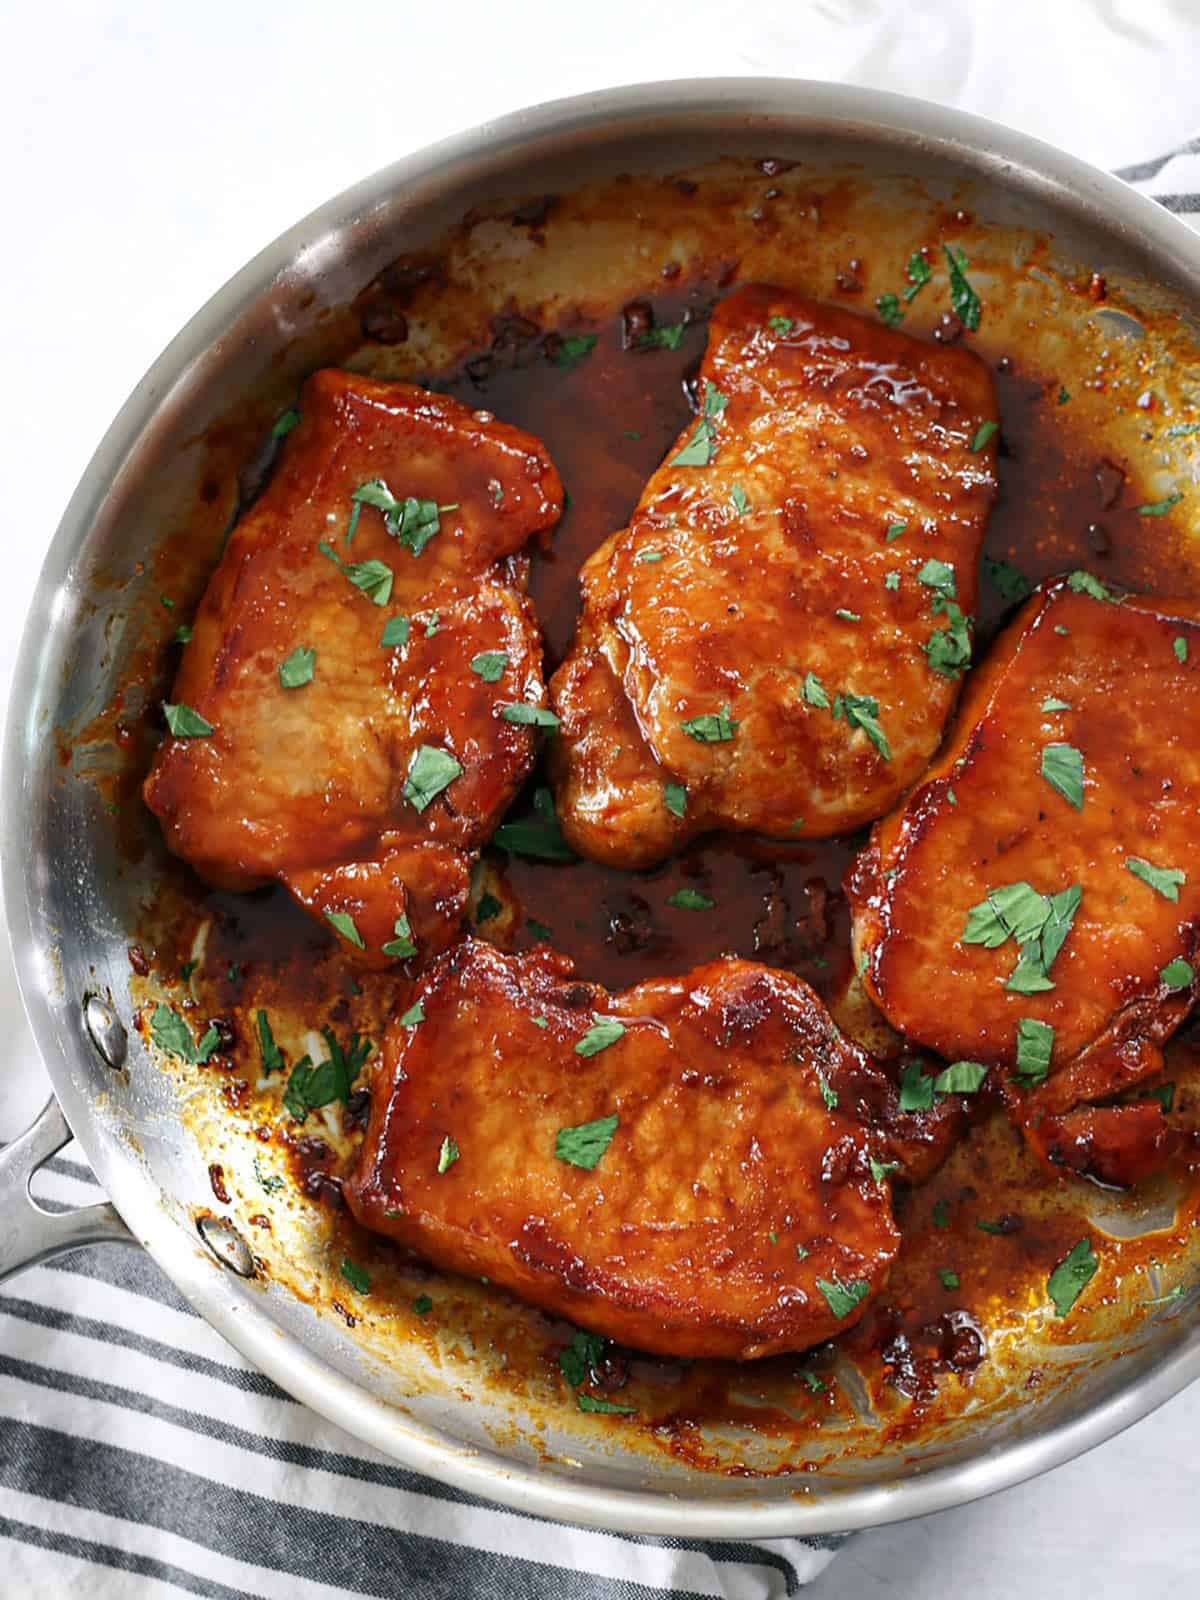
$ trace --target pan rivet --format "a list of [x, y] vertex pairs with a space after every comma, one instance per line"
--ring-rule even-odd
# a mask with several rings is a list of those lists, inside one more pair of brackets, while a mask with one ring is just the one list
[[246, 1279], [255, 1276], [255, 1267], [251, 1251], [235, 1227], [224, 1218], [205, 1214], [197, 1219], [197, 1228], [200, 1236], [211, 1253], [219, 1263]]
[[94, 994], [87, 997], [84, 1006], [84, 1019], [86, 1028], [96, 1050], [110, 1068], [119, 1069], [125, 1064], [127, 1049], [127, 1035], [126, 1030], [109, 1004]]

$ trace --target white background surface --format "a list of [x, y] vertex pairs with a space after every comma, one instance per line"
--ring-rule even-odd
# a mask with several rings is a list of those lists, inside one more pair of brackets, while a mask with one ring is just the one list
[[[841, 78], [945, 100], [1034, 132], [1102, 165], [1117, 166], [1164, 151], [1200, 129], [1200, 6], [1187, 0], [836, 0], [656, 6], [626, 1], [433, 5], [206, 0], [204, 6], [0, 2], [0, 352], [0, 475], [6, 524], [0, 604], [0, 696], [5, 702], [24, 612], [52, 529], [96, 442], [141, 373], [194, 310], [261, 246], [329, 195], [409, 150], [519, 105], [623, 82], [694, 75], [759, 74]], [[1080, 1594], [1148, 1600], [1195, 1591], [1200, 1572], [1194, 1441], [1200, 1434], [1200, 1385], [1125, 1435], [1049, 1477], [981, 1504], [859, 1538], [810, 1592], [824, 1600], [900, 1600], [950, 1592], [981, 1600]], [[46, 1093], [0, 937], [0, 1138], [12, 1137]]]

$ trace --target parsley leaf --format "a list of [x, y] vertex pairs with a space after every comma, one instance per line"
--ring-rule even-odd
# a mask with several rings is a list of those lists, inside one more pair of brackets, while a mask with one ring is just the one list
[[497, 916], [503, 909], [502, 902], [495, 896], [489, 892], [485, 892], [480, 897], [476, 908], [475, 921], [477, 926]]
[[351, 915], [343, 912], [333, 912], [325, 911], [325, 918], [335, 929], [339, 934], [360, 949], [365, 949], [365, 943]]
[[326, 1027], [321, 1030], [329, 1050], [329, 1056], [314, 1067], [306, 1054], [293, 1068], [284, 1091], [283, 1103], [296, 1119], [302, 1123], [310, 1110], [319, 1109], [337, 1099], [343, 1103], [348, 1100], [352, 1083], [373, 1048], [371, 1040], [363, 1040], [357, 1032], [351, 1034], [348, 1052], [343, 1050], [332, 1031]]
[[1068, 586], [1073, 592], [1086, 594], [1095, 599], [1106, 602], [1113, 602], [1114, 598], [1112, 591], [1104, 584], [1084, 569], [1077, 569], [1069, 575], [1067, 580]]
[[897, 521], [888, 525], [885, 531], [885, 542], [891, 542], [898, 538], [906, 531], [908, 524], [906, 521]]
[[1140, 505], [1135, 508], [1136, 512], [1139, 516], [1162, 516], [1182, 499], [1184, 495], [1180, 490], [1159, 501]]
[[1131, 857], [1126, 859], [1125, 865], [1129, 871], [1171, 902], [1177, 903], [1179, 898], [1179, 886], [1187, 882], [1185, 872], [1180, 869], [1170, 868], [1159, 868], [1141, 857]]
[[173, 641], [180, 644], [186, 644], [191, 642], [193, 635], [193, 629], [191, 624], [182, 624], [177, 627], [173, 636]]
[[461, 775], [463, 769], [457, 760], [446, 751], [434, 746], [421, 745], [414, 755], [402, 791], [404, 797], [419, 812], [423, 812], [437, 796]]
[[294, 689], [311, 682], [314, 675], [316, 653], [314, 648], [299, 646], [279, 665], [278, 674], [281, 685], [284, 689]]
[[869, 1282], [863, 1278], [845, 1282], [835, 1275], [832, 1279], [816, 1278], [817, 1285], [826, 1299], [832, 1314], [839, 1319], [849, 1316], [870, 1291]]
[[900, 1112], [910, 1112], [928, 1109], [933, 1106], [934, 1080], [924, 1074], [920, 1060], [913, 1060], [905, 1068], [901, 1080], [899, 1106]]
[[973, 437], [969, 447], [972, 452], [977, 452], [983, 449], [998, 430], [998, 423], [990, 419], [984, 421], [977, 430]]
[[805, 674], [802, 687], [802, 698], [806, 703], [822, 709], [828, 709], [830, 705], [829, 696], [819, 677], [810, 671]]
[[597, 1013], [593, 1013], [593, 1023], [577, 1043], [575, 1047], [575, 1053], [587, 1057], [593, 1056], [621, 1039], [626, 1031], [625, 1024], [614, 1018], [607, 1018]]
[[1188, 641], [1186, 637], [1181, 635], [1174, 638], [1173, 643], [1173, 651], [1177, 659], [1181, 664], [1185, 664], [1188, 659]]
[[869, 1167], [873, 1181], [881, 1185], [888, 1175], [899, 1168], [899, 1161], [881, 1162], [873, 1156], [869, 1156]]
[[1084, 1237], [1075, 1244], [1064, 1259], [1055, 1267], [1048, 1280], [1047, 1289], [1059, 1318], [1066, 1316], [1098, 1269], [1099, 1263], [1089, 1238]]
[[349, 1258], [344, 1258], [341, 1265], [341, 1276], [360, 1294], [367, 1295], [370, 1289], [370, 1277], [367, 1270], [353, 1261]]
[[1042, 701], [1040, 709], [1045, 713], [1051, 713], [1072, 710], [1071, 705], [1062, 699], [1052, 696], [1048, 696]]
[[255, 1154], [253, 1162], [253, 1168], [256, 1180], [264, 1191], [269, 1194], [281, 1192], [286, 1186], [286, 1180], [280, 1175], [268, 1173], [263, 1169], [259, 1155]]
[[886, 572], [884, 580], [885, 588], [892, 591], [898, 590], [900, 585], [901, 575], [897, 569]]
[[390, 598], [394, 579], [393, 570], [381, 561], [373, 559], [365, 562], [344, 564], [326, 541], [321, 540], [317, 547], [338, 566], [347, 579], [365, 594], [378, 606], [385, 606]]
[[792, 319], [778, 314], [768, 318], [768, 326], [775, 332], [781, 336], [786, 336], [791, 332], [794, 325]]
[[739, 483], [732, 486], [730, 493], [730, 498], [737, 516], [742, 518], [751, 508], [750, 501]]
[[937, 558], [929, 558], [917, 574], [918, 581], [930, 588], [947, 600], [954, 600], [956, 596], [956, 576], [953, 567]]
[[729, 705], [723, 705], [717, 714], [706, 713], [684, 721], [679, 725], [687, 735], [699, 742], [712, 743], [731, 741], [739, 723], [731, 718]]
[[556, 1136], [554, 1154], [557, 1159], [585, 1170], [593, 1171], [609, 1147], [619, 1123], [617, 1113], [587, 1123], [559, 1129]]
[[530, 932], [538, 941], [547, 942], [553, 937], [552, 929], [532, 916], [526, 915], [525, 922]]
[[886, 293], [877, 297], [875, 304], [881, 318], [886, 325], [890, 328], [898, 327], [903, 320], [904, 313], [898, 296], [892, 293]]
[[1066, 743], [1052, 743], [1043, 747], [1041, 759], [1041, 773], [1044, 779], [1077, 810], [1082, 810], [1084, 769], [1082, 753], [1075, 747]]
[[422, 1000], [418, 999], [398, 1019], [400, 1025], [411, 1028], [419, 1025], [426, 1019]]
[[606, 1340], [602, 1337], [582, 1330], [576, 1330], [569, 1344], [559, 1353], [558, 1367], [572, 1388], [578, 1388], [598, 1372], [603, 1358]]
[[564, 369], [570, 369], [593, 351], [598, 341], [598, 334], [575, 334], [563, 336], [557, 343], [553, 358], [556, 365]]
[[527, 819], [505, 822], [497, 829], [493, 843], [512, 853], [535, 859], [560, 862], [575, 861], [574, 853], [564, 838], [556, 815], [552, 793], [547, 787], [539, 787], [534, 794], [533, 804], [537, 820]]
[[443, 1139], [439, 1151], [436, 1170], [439, 1175], [443, 1174], [459, 1159], [460, 1151], [456, 1142], [451, 1136], [447, 1135]]
[[212, 734], [214, 730], [213, 725], [188, 705], [181, 703], [174, 704], [163, 701], [162, 707], [169, 731], [174, 737], [204, 737]]
[[282, 1055], [274, 1038], [267, 1012], [260, 1008], [256, 1015], [256, 1028], [260, 1055], [264, 1074], [269, 1076], [271, 1072], [283, 1070], [284, 1064]]
[[962, 247], [957, 247], [957, 255], [953, 246], [943, 246], [949, 268], [950, 295], [952, 308], [964, 325], [972, 332], [978, 329], [981, 313], [981, 302], [966, 276], [969, 262]]
[[578, 1409], [583, 1412], [611, 1414], [634, 1415], [638, 1414], [635, 1407], [625, 1405], [579, 1391], [576, 1395]]
[[851, 727], [860, 729], [865, 733], [884, 760], [891, 760], [891, 749], [885, 733], [877, 719], [879, 707], [875, 698], [845, 692], [841, 697], [842, 706], [847, 722]]
[[503, 720], [516, 725], [539, 727], [555, 733], [559, 726], [559, 719], [551, 710], [524, 702], [515, 702], [505, 705], [501, 710], [500, 715]]
[[156, 1007], [151, 1019], [151, 1036], [158, 1047], [193, 1065], [206, 1063], [215, 1052], [220, 1042], [220, 1034], [216, 1028], [210, 1026], [202, 1037], [198, 1046], [194, 1043], [191, 1032], [183, 1018], [175, 1011], [160, 1002]]
[[711, 909], [715, 904], [714, 900], [701, 892], [692, 888], [685, 887], [676, 891], [668, 897], [667, 904], [677, 908], [692, 910], [704, 910]]
[[949, 1065], [935, 1077], [933, 1085], [935, 1092], [940, 1094], [961, 1093], [974, 1093], [981, 1087], [986, 1077], [988, 1068], [984, 1064], [968, 1060], [960, 1060]]
[[417, 1316], [425, 1316], [433, 1307], [433, 1298], [426, 1293], [416, 1297], [412, 1302], [412, 1309]]
[[407, 616], [400, 615], [388, 619], [380, 641], [381, 647], [388, 648], [402, 647], [407, 643], [410, 631], [410, 622]]
[[935, 610], [943, 610], [948, 618], [947, 625], [934, 631], [926, 642], [925, 649], [930, 668], [944, 676], [957, 679], [971, 662], [971, 639], [969, 622], [956, 602], [947, 600], [935, 601]]
[[440, 514], [458, 509], [457, 503], [440, 506], [433, 500], [408, 497], [402, 500], [397, 498], [381, 478], [360, 484], [351, 496], [352, 501], [373, 506], [382, 512], [387, 530], [399, 543], [408, 547], [415, 557], [419, 557], [428, 543], [440, 530]]
[[947, 1198], [941, 1197], [932, 1205], [931, 1218], [934, 1226], [943, 1230], [949, 1228], [949, 1208]]
[[833, 614], [840, 619], [851, 622], [856, 623], [861, 621], [861, 614], [857, 613], [845, 608], [838, 608]]
[[406, 959], [416, 955], [416, 945], [412, 938], [410, 922], [407, 914], [403, 913], [395, 920], [394, 927], [395, 937], [382, 946], [382, 954], [398, 959]]
[[985, 555], [983, 559], [983, 568], [985, 577], [992, 585], [1006, 604], [1014, 604], [1027, 598], [1032, 591], [1032, 587], [1025, 575], [1014, 565], [1005, 560], [993, 558]]
[[1181, 957], [1171, 961], [1160, 971], [1160, 980], [1169, 988], [1178, 990], [1190, 987], [1195, 978], [1195, 972], [1190, 962]]
[[1015, 1079], [1025, 1086], [1036, 1086], [1048, 1077], [1055, 1034], [1054, 1028], [1036, 1019], [1024, 1017], [1019, 1019], [1017, 1033]]
[[951, 1269], [939, 1269], [939, 1277], [943, 1287], [948, 1290], [957, 1290], [960, 1286], [960, 1278], [958, 1273]]
[[680, 347], [685, 330], [685, 324], [679, 323], [662, 325], [650, 329], [640, 335], [637, 341], [637, 347], [644, 349], [658, 348], [676, 350]]
[[666, 809], [673, 815], [682, 819], [686, 813], [687, 790], [685, 785], [677, 782], [666, 782], [663, 787], [663, 798]]
[[818, 1065], [815, 1069], [822, 1099], [827, 1110], [836, 1110], [839, 1102], [837, 1092], [829, 1082], [821, 1068]]
[[673, 466], [709, 465], [715, 455], [715, 443], [714, 420], [726, 407], [729, 398], [706, 379], [702, 414], [691, 436], [669, 464]]
[[910, 304], [922, 287], [932, 279], [932, 270], [921, 251], [914, 251], [910, 257], [905, 270], [910, 285], [904, 291], [904, 301]]
[[290, 408], [282, 413], [276, 421], [272, 428], [270, 437], [274, 440], [278, 440], [284, 437], [301, 422], [301, 414], [296, 408]]
[[1147, 1091], [1148, 1095], [1159, 1102], [1164, 1114], [1168, 1114], [1173, 1110], [1176, 1084], [1172, 1081], [1168, 1081], [1152, 1088]]

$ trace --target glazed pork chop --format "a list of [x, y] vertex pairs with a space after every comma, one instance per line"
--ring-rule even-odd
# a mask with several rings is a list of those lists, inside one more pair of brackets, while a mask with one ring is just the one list
[[977, 1061], [995, 1069], [1011, 1112], [1044, 1157], [1107, 1182], [1130, 1184], [1162, 1162], [1170, 1144], [1161, 1102], [1149, 1097], [1105, 1105], [1161, 1071], [1163, 1043], [1192, 1005], [1200, 902], [1200, 607], [1190, 602], [1117, 594], [1084, 572], [1045, 584], [1022, 610], [969, 685], [954, 732], [935, 764], [902, 806], [880, 824], [849, 876], [856, 952], [866, 988], [895, 1028], [945, 1057]]
[[448, 1269], [487, 1278], [540, 1307], [637, 1348], [682, 1357], [754, 1358], [809, 1347], [852, 1325], [884, 1283], [899, 1243], [885, 1173], [872, 1159], [874, 1138], [853, 1113], [857, 1078], [870, 1070], [862, 1053], [839, 1034], [814, 993], [798, 978], [731, 958], [615, 994], [575, 978], [570, 960], [546, 948], [514, 957], [470, 938], [438, 959], [422, 980], [413, 1007], [391, 1025], [375, 1075], [370, 1125], [345, 1195], [356, 1219]]
[[546, 718], [539, 629], [526, 597], [522, 545], [561, 514], [562, 485], [542, 446], [528, 434], [420, 388], [327, 369], [308, 379], [300, 399], [301, 420], [287, 438], [267, 489], [237, 524], [199, 609], [166, 712], [171, 732], [156, 757], [143, 790], [171, 849], [217, 886], [243, 890], [276, 878], [374, 965], [441, 948], [454, 935], [467, 900], [470, 864], [534, 762], [537, 720]]
[[628, 525], [600, 546], [582, 569], [583, 611], [576, 638], [550, 689], [562, 727], [552, 755], [562, 827], [576, 851], [615, 866], [641, 868], [660, 860], [698, 832], [720, 827], [791, 838], [848, 832], [885, 812], [920, 774], [937, 748], [970, 655], [978, 555], [995, 489], [995, 397], [987, 367], [965, 348], [932, 346], [852, 314], [759, 284], [739, 289], [715, 308], [700, 377], [701, 409], [647, 485]]

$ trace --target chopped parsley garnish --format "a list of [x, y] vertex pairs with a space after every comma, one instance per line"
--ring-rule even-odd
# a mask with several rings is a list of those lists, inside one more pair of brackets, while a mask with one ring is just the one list
[[849, 725], [865, 733], [884, 760], [891, 760], [891, 749], [885, 733], [877, 719], [879, 708], [878, 703], [872, 696], [862, 696], [846, 692], [840, 697], [842, 710]]
[[459, 1159], [460, 1150], [455, 1140], [447, 1134], [443, 1139], [439, 1151], [436, 1169], [439, 1175], [443, 1174]]
[[888, 1175], [899, 1168], [899, 1161], [881, 1162], [873, 1156], [869, 1156], [869, 1166], [872, 1178], [877, 1184], [882, 1184]]
[[553, 936], [552, 928], [531, 916], [526, 916], [526, 925], [533, 936], [541, 942], [548, 942]]
[[418, 999], [398, 1019], [400, 1025], [407, 1027], [416, 1027], [426, 1019], [422, 1000]]
[[607, 1018], [597, 1013], [593, 1013], [593, 1023], [577, 1043], [575, 1047], [575, 1053], [587, 1057], [593, 1056], [621, 1039], [626, 1031], [625, 1024], [614, 1018]]
[[768, 318], [768, 326], [775, 332], [781, 336], [785, 336], [791, 332], [794, 324], [792, 319], [777, 313]]
[[884, 579], [885, 588], [892, 591], [898, 590], [900, 583], [901, 576], [900, 571], [893, 570], [886, 573]]
[[557, 342], [553, 358], [556, 365], [568, 370], [592, 352], [598, 341], [598, 334], [574, 334], [564, 336]]
[[475, 917], [476, 925], [480, 925], [496, 917], [503, 909], [502, 902], [495, 896], [488, 891], [481, 895], [477, 905]]
[[1179, 886], [1186, 882], [1186, 873], [1180, 869], [1170, 868], [1159, 868], [1141, 857], [1131, 857], [1126, 859], [1125, 865], [1130, 872], [1168, 900], [1177, 904], [1179, 897]]
[[343, 563], [329, 544], [323, 540], [317, 545], [321, 552], [334, 562], [350, 582], [364, 593], [378, 606], [385, 606], [390, 598], [394, 579], [393, 570], [381, 561], [375, 559], [356, 563]]
[[990, 949], [999, 948], [1010, 937], [1018, 944], [1019, 960], [1005, 985], [1011, 992], [1030, 993], [1054, 988], [1048, 974], [1071, 929], [1081, 900], [1081, 885], [1075, 884], [1051, 896], [1042, 895], [1026, 882], [1020, 881], [991, 890], [985, 900], [970, 908], [961, 940], [963, 944], [981, 944]]
[[935, 629], [926, 642], [925, 649], [930, 668], [941, 675], [951, 678], [958, 678], [971, 662], [971, 640], [969, 623], [956, 602], [950, 601], [943, 604], [935, 603], [935, 609], [944, 609], [949, 619], [946, 627]]
[[1006, 604], [1014, 604], [1027, 598], [1032, 591], [1029, 581], [1017, 567], [1006, 560], [994, 558], [985, 555], [983, 559], [983, 567], [985, 578], [989, 581]]
[[715, 437], [714, 420], [726, 407], [729, 398], [706, 379], [702, 414], [691, 436], [669, 464], [673, 466], [686, 466], [707, 465], [713, 460], [715, 453]]
[[956, 577], [953, 567], [936, 558], [929, 558], [917, 574], [918, 581], [932, 589], [939, 595], [948, 600], [954, 600], [956, 596]]
[[906, 521], [897, 521], [888, 525], [885, 531], [885, 542], [891, 542], [898, 538], [906, 531], [908, 524]]
[[749, 499], [739, 483], [732, 486], [730, 493], [730, 498], [737, 516], [742, 518], [751, 508]]
[[1078, 811], [1083, 807], [1083, 785], [1084, 769], [1082, 753], [1075, 747], [1066, 743], [1051, 743], [1043, 748], [1041, 759], [1041, 773], [1044, 779]]
[[315, 668], [315, 648], [299, 646], [279, 665], [278, 674], [281, 686], [285, 689], [295, 689], [312, 681]]
[[267, 1173], [262, 1167], [260, 1156], [256, 1153], [253, 1160], [253, 1168], [256, 1180], [261, 1188], [268, 1194], [278, 1193], [286, 1188], [286, 1180], [280, 1175]]
[[1095, 599], [1105, 602], [1114, 602], [1113, 592], [1092, 574], [1082, 569], [1077, 569], [1069, 575], [1067, 580], [1068, 586], [1073, 592], [1086, 594]]
[[181, 980], [187, 982], [199, 964], [198, 960], [192, 959], [182, 965], [180, 971]]
[[580, 1412], [628, 1415], [637, 1415], [636, 1408], [577, 1390], [576, 1399]]
[[594, 1170], [608, 1148], [619, 1124], [619, 1117], [615, 1113], [584, 1124], [559, 1129], [556, 1137], [554, 1153], [556, 1158], [584, 1170]]
[[1098, 1269], [1099, 1263], [1089, 1238], [1084, 1237], [1075, 1244], [1067, 1255], [1055, 1268], [1048, 1279], [1047, 1289], [1059, 1318], [1064, 1317], [1071, 1309]]
[[932, 270], [921, 251], [914, 251], [910, 257], [905, 271], [910, 285], [903, 291], [903, 297], [906, 303], [911, 303], [917, 294], [932, 278]]
[[949, 1228], [949, 1210], [948, 1201], [943, 1197], [939, 1197], [932, 1207], [931, 1218], [934, 1226], [944, 1230]]
[[556, 815], [552, 793], [546, 786], [535, 789], [533, 804], [536, 818], [504, 822], [496, 831], [493, 843], [512, 853], [535, 859], [568, 863], [576, 858], [564, 837]]
[[220, 1045], [220, 1034], [216, 1027], [210, 1026], [205, 1032], [198, 1045], [194, 1041], [190, 1030], [181, 1016], [171, 1008], [159, 1002], [151, 1018], [151, 1036], [158, 1047], [193, 1065], [207, 1063]]
[[191, 707], [182, 703], [163, 702], [162, 707], [169, 731], [174, 737], [205, 737], [211, 735], [214, 730], [213, 725]]
[[905, 1067], [901, 1080], [899, 1100], [899, 1111], [910, 1112], [928, 1109], [933, 1106], [934, 1086], [934, 1079], [923, 1073], [921, 1061], [913, 1060]]
[[814, 673], [810, 671], [805, 674], [802, 686], [802, 698], [806, 703], [822, 709], [830, 709], [830, 700], [828, 694], [819, 677]]
[[998, 430], [998, 422], [988, 419], [983, 422], [977, 430], [973, 437], [969, 448], [973, 452], [977, 452], [983, 449]]
[[802, 1261], [808, 1258], [810, 1252], [808, 1248], [802, 1244], [797, 1244], [795, 1247], [796, 1258]]
[[256, 1014], [256, 1028], [260, 1055], [264, 1074], [269, 1075], [274, 1071], [282, 1071], [284, 1064], [282, 1055], [274, 1038], [267, 1012], [260, 1008]]
[[382, 954], [397, 959], [408, 959], [416, 954], [416, 946], [412, 936], [410, 922], [407, 913], [402, 913], [394, 922], [394, 938], [382, 945]]
[[283, 1103], [297, 1121], [303, 1122], [310, 1110], [319, 1109], [335, 1100], [345, 1103], [348, 1099], [353, 1081], [370, 1054], [374, 1044], [355, 1032], [351, 1034], [348, 1047], [344, 1051], [331, 1029], [325, 1026], [322, 1030], [329, 1052], [328, 1057], [314, 1067], [309, 1056], [305, 1055], [293, 1068], [284, 1090]]
[[886, 293], [877, 297], [875, 304], [881, 318], [888, 327], [895, 328], [903, 321], [904, 313], [898, 296], [893, 293]]
[[966, 275], [969, 262], [962, 247], [957, 247], [957, 255], [954, 246], [943, 246], [949, 268], [950, 294], [952, 309], [967, 328], [973, 332], [978, 329], [981, 313], [981, 301], [971, 285]]
[[731, 718], [729, 706], [724, 704], [716, 714], [706, 713], [681, 722], [681, 728], [686, 734], [699, 742], [712, 743], [731, 741], [739, 723]]
[[296, 408], [290, 408], [282, 413], [276, 421], [271, 430], [271, 438], [275, 440], [282, 439], [300, 423], [301, 415]]
[[565, 1379], [574, 1388], [578, 1388], [599, 1372], [606, 1342], [603, 1337], [581, 1330], [576, 1330], [570, 1342], [559, 1353], [558, 1366]]
[[677, 782], [666, 782], [663, 787], [663, 793], [664, 805], [670, 813], [678, 818], [683, 818], [686, 813], [687, 790], [685, 785]]
[[948, 1290], [956, 1290], [960, 1288], [960, 1278], [958, 1273], [951, 1269], [939, 1269], [939, 1277], [943, 1287]]
[[457, 760], [446, 751], [435, 746], [421, 745], [414, 755], [402, 791], [404, 798], [419, 812], [423, 812], [437, 796], [461, 775], [463, 769]]
[[1185, 959], [1181, 957], [1173, 960], [1161, 969], [1160, 979], [1170, 989], [1185, 989], [1193, 983], [1195, 976], [1194, 967]]
[[816, 1283], [826, 1300], [833, 1315], [840, 1319], [850, 1315], [870, 1291], [869, 1281], [862, 1279], [856, 1279], [845, 1282], [835, 1275], [832, 1279], [817, 1278]]
[[500, 715], [502, 719], [512, 724], [538, 727], [555, 733], [559, 726], [559, 718], [547, 708], [536, 706], [523, 701], [506, 704], [501, 710]]
[[439, 630], [440, 624], [440, 615], [438, 611], [434, 610], [425, 623], [425, 638], [433, 637]]
[[440, 530], [440, 514], [458, 509], [457, 503], [439, 505], [433, 500], [408, 497], [403, 500], [396, 498], [382, 479], [375, 479], [362, 484], [350, 495], [353, 502], [372, 506], [381, 511], [388, 532], [401, 544], [407, 546], [415, 557], [419, 557], [428, 543]]
[[1181, 437], [1190, 436], [1200, 432], [1200, 422], [1186, 424], [1178, 424], [1166, 430], [1166, 437]]
[[680, 346], [685, 330], [685, 324], [681, 323], [667, 324], [650, 329], [638, 336], [637, 347], [645, 349], [659, 348], [671, 350], [677, 350]]
[[1070, 393], [1064, 386], [1060, 386], [1057, 398], [1057, 404], [1062, 405], [1068, 402], [1070, 398]]
[[663, 553], [657, 549], [645, 549], [638, 553], [636, 558], [639, 563], [655, 563], [663, 559]]
[[1071, 705], [1062, 699], [1052, 696], [1047, 696], [1041, 703], [1041, 709], [1043, 713], [1051, 713], [1071, 710]]
[[1005, 1225], [1003, 1221], [996, 1221], [985, 1219], [977, 1219], [975, 1225], [977, 1229], [989, 1234], [1004, 1236], [1010, 1231]]
[[1188, 659], [1188, 641], [1186, 636], [1176, 636], [1173, 642], [1173, 651], [1178, 661], [1182, 664], [1186, 663]]
[[668, 897], [667, 904], [676, 908], [692, 910], [704, 910], [711, 909], [715, 903], [713, 899], [694, 888], [684, 887], [676, 891]]
[[833, 1110], [837, 1109], [838, 1103], [838, 1095], [824, 1073], [818, 1065], [815, 1070], [822, 1099], [826, 1109]]
[[853, 623], [857, 623], [861, 621], [861, 614], [857, 613], [845, 608], [839, 608], [835, 610], [834, 615], [840, 619]]
[[1024, 1017], [1019, 1019], [1017, 1032], [1015, 1076], [1016, 1080], [1027, 1087], [1039, 1084], [1048, 1076], [1055, 1034], [1054, 1028], [1040, 1020]]
[[174, 610], [176, 604], [173, 598], [162, 592], [159, 597], [162, 605], [169, 610]]
[[341, 1265], [341, 1276], [357, 1292], [364, 1295], [368, 1294], [370, 1289], [370, 1277], [367, 1270], [353, 1261], [349, 1258], [344, 1258]]
[[416, 1315], [424, 1317], [432, 1309], [434, 1303], [432, 1297], [426, 1293], [415, 1298], [412, 1302], [412, 1309]]
[[1164, 1114], [1168, 1114], [1173, 1110], [1176, 1086], [1173, 1081], [1168, 1081], [1152, 1088], [1147, 1091], [1150, 1097], [1158, 1101], [1162, 1108]]
[[365, 949], [365, 943], [351, 915], [343, 912], [333, 912], [325, 911], [325, 918], [341, 936], [360, 949]]
[[949, 1065], [935, 1077], [933, 1087], [938, 1094], [964, 1093], [968, 1094], [976, 1092], [982, 1085], [987, 1075], [987, 1067], [982, 1063], [966, 1060], [960, 1060]]
[[410, 622], [408, 616], [400, 615], [388, 619], [380, 641], [381, 647], [388, 648], [395, 648], [404, 646], [408, 641], [410, 630]]
[[1163, 515], [1183, 499], [1182, 491], [1177, 491], [1159, 501], [1140, 505], [1135, 508], [1136, 512], [1139, 516], [1158, 516]]
[[193, 635], [193, 629], [191, 624], [182, 624], [177, 627], [173, 636], [173, 641], [180, 644], [186, 644], [191, 642]]
[[827, 1384], [815, 1373], [802, 1367], [797, 1375], [811, 1393], [820, 1393], [827, 1391]]

